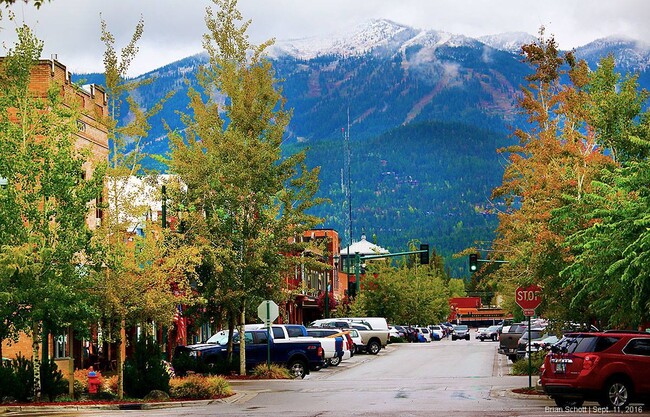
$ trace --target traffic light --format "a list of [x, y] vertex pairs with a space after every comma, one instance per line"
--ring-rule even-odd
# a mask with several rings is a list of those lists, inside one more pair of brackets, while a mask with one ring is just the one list
[[470, 254], [469, 257], [469, 268], [470, 272], [474, 272], [477, 271], [478, 267], [478, 254]]
[[426, 251], [424, 252], [420, 252], [420, 264], [423, 265], [429, 264], [429, 245], [427, 244], [420, 244], [420, 251]]

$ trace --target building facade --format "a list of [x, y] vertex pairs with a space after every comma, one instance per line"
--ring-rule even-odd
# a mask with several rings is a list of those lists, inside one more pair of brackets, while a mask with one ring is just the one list
[[[73, 99], [81, 111], [81, 117], [77, 120], [76, 145], [78, 149], [91, 148], [91, 159], [85, 165], [85, 178], [89, 178], [92, 173], [92, 168], [96, 162], [106, 161], [109, 155], [108, 134], [104, 119], [108, 114], [106, 92], [100, 87], [94, 84], [80, 89], [71, 80], [71, 75], [65, 66], [54, 58], [50, 60], [40, 60], [34, 67], [31, 75], [30, 90], [38, 97], [45, 97], [51, 86], [60, 86], [62, 95]], [[47, 347], [50, 357], [54, 358], [60, 370], [66, 375], [76, 367], [83, 366], [83, 359], [84, 345], [83, 341], [75, 340], [71, 331], [61, 334], [53, 335], [49, 338]], [[31, 359], [32, 349], [32, 338], [22, 333], [17, 341], [2, 340], [2, 350], [4, 358], [14, 358], [20, 354]], [[102, 213], [95, 202], [89, 202], [89, 210], [87, 218], [87, 224], [92, 230], [101, 220]]]

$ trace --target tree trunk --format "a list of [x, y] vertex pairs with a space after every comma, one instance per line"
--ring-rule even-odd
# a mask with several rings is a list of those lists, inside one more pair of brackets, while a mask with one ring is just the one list
[[[68, 368], [69, 376], [68, 380], [69, 384], [69, 392], [70, 398], [74, 398], [74, 373], [75, 369], [74, 362], [74, 352], [73, 348], [74, 344], [74, 332], [71, 326], [68, 329], [68, 353], [69, 357]], [[82, 362], [83, 360], [83, 354], [82, 356]], [[82, 366], [83, 368], [83, 361]]]
[[42, 324], [40, 321], [32, 323], [32, 353], [33, 363], [34, 385], [34, 401], [40, 401], [41, 397], [42, 390], [41, 377], [41, 369], [40, 346], [42, 335]]
[[245, 304], [244, 302], [241, 309], [240, 322], [239, 332], [240, 354], [240, 375], [246, 375], [246, 362], [245, 339]]
[[227, 361], [230, 367], [233, 363], [233, 349], [234, 345], [233, 340], [235, 325], [236, 323], [234, 313], [231, 309], [228, 313], [228, 329], [229, 334], [228, 338], [227, 355]]
[[118, 386], [118, 399], [121, 400], [124, 398], [124, 380], [123, 365], [125, 349], [125, 340], [126, 336], [125, 327], [125, 321], [123, 318], [120, 325], [120, 335], [118, 344], [117, 355], [117, 364]]

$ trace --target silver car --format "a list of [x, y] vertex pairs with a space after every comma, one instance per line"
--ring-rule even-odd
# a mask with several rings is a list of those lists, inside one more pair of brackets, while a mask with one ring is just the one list
[[452, 340], [461, 339], [470, 340], [469, 326], [465, 325], [455, 325], [453, 330], [452, 333]]

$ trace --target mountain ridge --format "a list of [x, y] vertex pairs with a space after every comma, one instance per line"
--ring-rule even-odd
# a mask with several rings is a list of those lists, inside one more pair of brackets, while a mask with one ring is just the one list
[[[403, 250], [412, 239], [430, 243], [443, 258], [452, 276], [466, 276], [468, 272], [462, 259], [454, 259], [453, 254], [480, 241], [490, 242], [498, 222], [489, 196], [503, 174], [504, 159], [495, 150], [511, 143], [511, 126], [525, 123], [516, 107], [520, 87], [531, 70], [520, 58], [517, 43], [535, 41], [535, 36], [519, 33], [506, 33], [478, 39], [443, 32], [417, 29], [384, 20], [353, 29], [354, 36], [279, 43], [281, 53], [269, 56], [293, 116], [287, 129], [283, 150], [288, 154], [307, 148], [309, 166], [321, 166], [321, 196], [333, 202], [314, 211], [324, 219], [323, 227], [336, 229], [343, 236], [347, 221], [347, 199], [343, 192], [344, 148], [342, 129], [350, 118], [353, 226], [351, 239], [374, 234], [382, 246], [395, 251]], [[207, 62], [206, 54], [196, 54], [142, 75], [141, 78], [157, 77], [151, 84], [139, 88], [134, 97], [143, 108], [148, 108], [174, 89], [177, 93], [151, 121], [153, 127], [145, 147], [147, 153], [165, 155], [169, 150], [163, 120], [173, 129], [183, 129], [177, 111], [188, 111], [187, 87], [196, 85], [196, 69]], [[642, 43], [613, 37], [595, 41], [575, 49], [576, 55], [595, 67], [601, 57], [610, 53], [619, 58], [618, 71], [638, 71], [640, 85], [650, 88], [650, 54]], [[76, 76], [102, 85], [100, 73]], [[156, 161], [148, 159], [145, 166], [165, 170]], [[123, 108], [119, 118], [125, 122], [130, 117]]]

